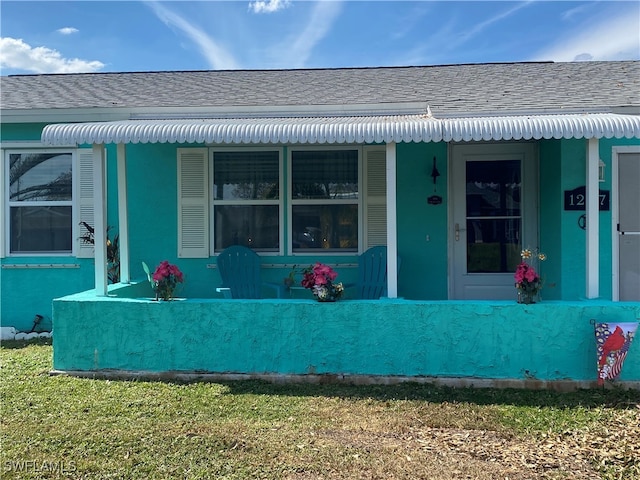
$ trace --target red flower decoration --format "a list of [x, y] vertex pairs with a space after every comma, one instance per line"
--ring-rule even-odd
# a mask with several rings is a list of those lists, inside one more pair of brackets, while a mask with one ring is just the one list
[[321, 301], [333, 301], [339, 299], [342, 295], [344, 289], [342, 283], [333, 283], [337, 276], [337, 272], [327, 265], [318, 262], [313, 266], [307, 267], [303, 272], [303, 278], [300, 284], [306, 288], [312, 290], [317, 299]]

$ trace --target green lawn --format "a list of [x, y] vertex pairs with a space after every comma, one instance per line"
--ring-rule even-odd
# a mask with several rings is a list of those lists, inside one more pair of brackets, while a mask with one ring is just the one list
[[1, 373], [1, 478], [113, 478], [336, 479], [343, 478], [382, 479], [396, 478], [411, 479], [640, 479], [640, 391], [593, 390], [564, 394], [543, 391], [437, 388], [431, 385], [405, 384], [392, 386], [290, 385], [248, 382], [178, 384], [157, 382], [92, 380], [50, 375], [52, 349], [51, 345], [5, 342], [0, 349]]

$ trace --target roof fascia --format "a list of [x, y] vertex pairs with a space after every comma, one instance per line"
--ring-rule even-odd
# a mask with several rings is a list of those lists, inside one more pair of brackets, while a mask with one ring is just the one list
[[331, 105], [280, 105], [258, 106], [210, 107], [167, 107], [148, 109], [133, 114], [130, 119], [213, 118], [263, 118], [314, 117], [404, 115], [426, 114], [428, 107], [427, 102], [407, 102], [405, 103], [349, 104]]
[[[536, 109], [506, 110], [462, 112], [440, 113], [434, 107], [431, 112], [435, 118], [442, 119], [477, 118], [512, 117], [522, 117], [548, 115], [568, 115], [593, 114], [614, 113], [610, 107], [604, 107], [600, 108], [580, 109]], [[614, 112], [617, 113], [622, 113], [624, 112]], [[627, 114], [631, 113], [625, 112]]]
[[632, 115], [640, 115], [640, 106], [624, 106], [583, 109], [541, 109], [458, 112], [442, 113], [436, 108], [430, 109], [426, 103], [388, 103], [384, 104], [318, 105], [288, 106], [242, 106], [218, 108], [206, 107], [187, 107], [125, 108], [117, 107], [105, 108], [51, 109], [21, 109], [5, 110], [1, 112], [2, 123], [63, 123], [104, 122], [128, 120], [163, 119], [231, 118], [276, 118], [352, 116], [412, 115], [429, 113], [440, 119], [548, 115], [610, 113]]
[[640, 115], [640, 105], [636, 105], [632, 106], [626, 106], [612, 107], [611, 112], [616, 114], [629, 115]]
[[22, 109], [2, 110], [1, 115], [2, 123], [73, 123], [102, 121], [106, 122], [111, 121], [126, 120], [130, 118], [130, 109], [119, 109], [115, 108], [103, 109], [92, 108], [94, 109]]
[[135, 119], [198, 118], [215, 118], [298, 117], [333, 116], [353, 116], [413, 114], [427, 113], [427, 104], [422, 102], [418, 103], [405, 103], [357, 104], [333, 105], [305, 105], [198, 107], [147, 107], [133, 108], [127, 107], [48, 109], [6, 109], [2, 111], [2, 123], [64, 123], [112, 121]]

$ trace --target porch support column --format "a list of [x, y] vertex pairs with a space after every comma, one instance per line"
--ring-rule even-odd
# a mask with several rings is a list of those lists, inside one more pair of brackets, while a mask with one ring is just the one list
[[95, 285], [96, 295], [101, 296], [106, 296], [107, 292], [107, 262], [106, 241], [107, 237], [106, 230], [106, 209], [105, 152], [103, 144], [93, 144], [93, 176], [94, 198], [94, 231], [95, 273]]
[[398, 279], [397, 258], [397, 215], [396, 162], [396, 142], [390, 142], [386, 144], [386, 206], [387, 228], [387, 252], [388, 298], [397, 298], [397, 283]]
[[131, 280], [130, 271], [130, 257], [128, 227], [128, 208], [127, 187], [126, 164], [126, 151], [125, 144], [119, 143], [117, 146], [117, 179], [118, 201], [119, 236], [120, 258], [120, 282], [129, 284]]
[[591, 299], [599, 297], [599, 182], [598, 170], [599, 166], [599, 140], [595, 138], [588, 139], [586, 170], [586, 285], [586, 298]]

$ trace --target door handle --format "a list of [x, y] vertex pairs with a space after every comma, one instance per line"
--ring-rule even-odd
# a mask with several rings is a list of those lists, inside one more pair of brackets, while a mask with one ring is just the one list
[[460, 232], [462, 231], [466, 231], [466, 229], [461, 229], [459, 225], [459, 223], [455, 223], [455, 241], [459, 241], [460, 239]]

